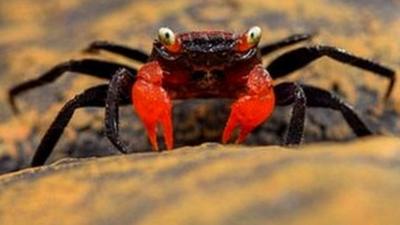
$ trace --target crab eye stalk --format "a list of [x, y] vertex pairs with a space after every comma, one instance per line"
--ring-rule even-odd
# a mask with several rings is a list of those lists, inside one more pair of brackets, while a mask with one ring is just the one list
[[177, 39], [174, 33], [171, 29], [163, 27], [164, 28], [160, 28], [158, 32], [158, 38], [165, 48], [167, 48], [170, 52], [177, 53], [181, 50], [180, 45], [179, 39]]
[[257, 26], [253, 27], [246, 33], [247, 38], [247, 42], [248, 44], [253, 46], [258, 44], [261, 38], [262, 34], [261, 28]]
[[262, 35], [262, 31], [260, 27], [256, 26], [255, 26], [251, 28], [245, 33], [243, 34], [242, 35], [238, 42], [237, 46], [237, 50], [242, 52], [246, 51], [255, 46], [259, 43], [260, 40]]

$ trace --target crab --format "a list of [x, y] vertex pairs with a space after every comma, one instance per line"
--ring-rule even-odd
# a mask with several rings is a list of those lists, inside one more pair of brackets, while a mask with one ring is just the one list
[[389, 80], [389, 85], [386, 91], [385, 99], [389, 98], [395, 82], [395, 71], [377, 62], [354, 55], [340, 48], [324, 45], [315, 45], [299, 47], [282, 54], [266, 66], [262, 65], [262, 57], [282, 48], [312, 39], [313, 34], [295, 34], [278, 41], [259, 47], [262, 31], [260, 27], [255, 26], [242, 33], [235, 33], [223, 31], [210, 31], [175, 33], [169, 28], [160, 28], [157, 37], [154, 41], [150, 56], [139, 50], [106, 41], [95, 41], [90, 44], [86, 52], [108, 51], [144, 63], [139, 70], [126, 65], [94, 59], [71, 60], [59, 64], [37, 78], [20, 84], [9, 90], [9, 101], [15, 113], [19, 112], [15, 102], [15, 97], [24, 92], [54, 81], [66, 72], [75, 72], [109, 80], [109, 84], [104, 84], [89, 88], [66, 103], [48, 129], [41, 141], [33, 157], [31, 166], [43, 165], [51, 153], [76, 109], [84, 107], [105, 107], [105, 133], [116, 149], [123, 153], [129, 153], [129, 148], [120, 139], [118, 113], [120, 105], [132, 104], [144, 126], [153, 150], [160, 150], [156, 139], [157, 128], [161, 126], [166, 149], [173, 149], [172, 100], [178, 99], [185, 100], [197, 98], [220, 98], [233, 99], [231, 111], [222, 135], [222, 143], [228, 143], [232, 138], [234, 129], [240, 129], [235, 143], [242, 143], [250, 132], [269, 118], [275, 107], [293, 105], [292, 113], [284, 143], [286, 145], [298, 145], [302, 140], [307, 107], [321, 107], [340, 111], [346, 121], [355, 134], [360, 137], [369, 135], [373, 133], [350, 106], [333, 93], [314, 86], [292, 82], [274, 84], [274, 80], [285, 76], [324, 56], [340, 62], [372, 72]]

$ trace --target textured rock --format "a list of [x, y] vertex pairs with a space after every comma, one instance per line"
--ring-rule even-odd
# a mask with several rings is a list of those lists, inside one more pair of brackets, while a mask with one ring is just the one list
[[[36, 77], [56, 64], [69, 59], [90, 57], [111, 59], [128, 64], [137, 64], [110, 54], [89, 55], [79, 52], [93, 40], [109, 40], [149, 51], [157, 30], [161, 26], [168, 26], [177, 31], [212, 29], [223, 29], [233, 31], [242, 31], [253, 25], [261, 26], [264, 32], [262, 44], [283, 38], [293, 33], [318, 32], [318, 36], [309, 44], [322, 43], [342, 47], [363, 56], [376, 59], [398, 70], [400, 65], [400, 45], [398, 40], [400, 35], [400, 5], [397, 0], [380, 2], [360, 0], [345, 1], [319, 0], [297, 1], [261, 1], [257, 0], [239, 1], [194, 1], [176, 0], [172, 1], [92, 0], [57, 0], [36, 2], [27, 0], [0, 1], [0, 105], [0, 173], [21, 168], [27, 165], [41, 138], [58, 111], [66, 101], [84, 89], [103, 81], [76, 74], [68, 74], [54, 83], [21, 95], [16, 101], [23, 112], [19, 117], [13, 117], [7, 103], [7, 89], [15, 84]], [[381, 100], [388, 81], [366, 72], [325, 59], [321, 60], [287, 78], [318, 86], [335, 92], [354, 105], [356, 110], [373, 130], [381, 134], [400, 134], [399, 114], [400, 110], [400, 89], [396, 86], [392, 97], [386, 106]], [[194, 145], [209, 141], [218, 141], [229, 112], [229, 102], [216, 100], [178, 101], [174, 108], [175, 142], [177, 146]], [[53, 160], [67, 156], [78, 157], [115, 154], [115, 150], [103, 134], [103, 110], [85, 109], [77, 112], [58, 145]], [[340, 141], [354, 139], [353, 135], [339, 113], [321, 109], [313, 109], [308, 112], [305, 139], [306, 143], [318, 141]], [[252, 134], [246, 143], [253, 145], [267, 145], [280, 143], [287, 127], [290, 107], [278, 108], [270, 120]], [[149, 149], [143, 128], [128, 106], [122, 110], [122, 138], [131, 144], [131, 151]], [[264, 60], [268, 62], [283, 52], [279, 52]]]
[[25, 170], [0, 177], [0, 224], [38, 224], [42, 225], [51, 224], [97, 224], [262, 224], [361, 224], [398, 224], [400, 217], [398, 206], [400, 199], [400, 140], [395, 138], [372, 138], [344, 144], [308, 145], [297, 150], [272, 146], [268, 147], [223, 146], [216, 144], [207, 144], [197, 147], [188, 147], [169, 152], [157, 153], [146, 153], [81, 160], [66, 160], [44, 167]]

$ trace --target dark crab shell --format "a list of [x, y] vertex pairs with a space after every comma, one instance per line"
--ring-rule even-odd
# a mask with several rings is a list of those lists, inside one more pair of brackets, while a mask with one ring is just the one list
[[159, 62], [165, 75], [163, 79], [163, 86], [173, 99], [202, 98], [211, 98], [215, 97], [230, 98], [236, 98], [246, 87], [246, 76], [254, 66], [261, 63], [261, 55], [257, 45], [249, 47], [249, 49], [242, 52], [237, 50], [237, 45], [242, 34], [233, 33], [221, 31], [207, 31], [203, 32], [191, 32], [176, 34], [176, 39], [180, 44], [180, 51], [177, 53], [170, 52], [157, 38], [154, 42], [153, 48], [150, 60]]
[[181, 44], [182, 50], [178, 53], [171, 53], [164, 47], [160, 41], [156, 39], [154, 42], [151, 59], [156, 60], [162, 60], [173, 61], [180, 66], [187, 68], [193, 71], [203, 71], [224, 70], [239, 62], [250, 60], [255, 57], [261, 62], [261, 58], [257, 46], [251, 47], [248, 51], [242, 52], [236, 50], [236, 46], [239, 40], [240, 36], [239, 34], [222, 31], [207, 31], [203, 32], [190, 32], [178, 34], [176, 38]]

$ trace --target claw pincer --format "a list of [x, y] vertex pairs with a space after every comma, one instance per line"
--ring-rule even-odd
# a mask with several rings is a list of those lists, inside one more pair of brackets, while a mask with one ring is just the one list
[[156, 137], [157, 125], [159, 124], [162, 126], [166, 145], [168, 149], [173, 149], [173, 133], [171, 113], [172, 106], [171, 101], [166, 91], [162, 86], [163, 72], [157, 61], [153, 61], [144, 65], [138, 72], [137, 79], [132, 88], [132, 96], [134, 108], [142, 121], [147, 131], [147, 133], [154, 150], [158, 150], [158, 146]]
[[236, 127], [241, 127], [238, 139], [237, 137], [236, 143], [240, 143], [244, 141], [246, 137], [252, 130], [263, 122], [269, 117], [273, 110], [275, 105], [275, 98], [271, 78], [267, 71], [260, 65], [258, 65], [253, 68], [248, 76], [246, 91], [231, 105], [231, 112], [223, 133], [222, 142], [227, 143], [230, 138], [233, 131]]

